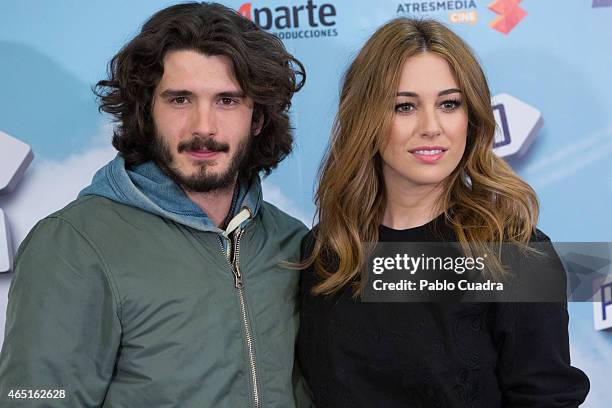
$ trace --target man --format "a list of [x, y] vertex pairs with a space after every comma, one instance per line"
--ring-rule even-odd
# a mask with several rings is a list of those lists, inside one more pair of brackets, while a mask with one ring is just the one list
[[306, 230], [303, 224], [262, 200], [259, 172], [267, 174], [291, 151], [292, 143], [287, 112], [292, 95], [303, 85], [303, 66], [286, 52], [281, 42], [223, 5], [194, 3], [168, 7], [148, 19], [141, 32], [111, 60], [108, 80], [99, 81], [96, 90], [103, 111], [112, 114], [118, 123], [112, 142], [120, 154], [99, 172], [77, 200], [38, 223], [19, 248], [9, 298], [5, 341], [0, 360], [0, 406], [105, 407], [288, 407], [307, 405], [299, 375], [294, 368], [294, 348], [297, 325], [296, 296], [298, 272], [283, 265], [284, 261], [298, 261], [299, 244]]

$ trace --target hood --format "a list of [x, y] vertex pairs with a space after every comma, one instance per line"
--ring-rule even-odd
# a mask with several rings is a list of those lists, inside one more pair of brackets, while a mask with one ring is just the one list
[[[101, 196], [123, 204], [135, 207], [201, 231], [223, 233], [224, 231], [216, 227], [204, 211], [189, 199], [185, 192], [152, 161], [127, 169], [123, 158], [118, 154], [113, 160], [96, 172], [91, 184], [79, 193], [79, 197], [89, 195]], [[234, 217], [242, 208], [247, 207], [254, 218], [262, 201], [261, 180], [256, 174], [251, 180], [241, 180], [230, 219]]]

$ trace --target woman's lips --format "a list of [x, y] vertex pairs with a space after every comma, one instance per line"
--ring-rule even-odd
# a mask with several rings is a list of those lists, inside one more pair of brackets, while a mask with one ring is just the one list
[[409, 152], [414, 155], [413, 156], [419, 160], [426, 163], [432, 163], [436, 162], [442, 158], [446, 150], [441, 148], [432, 148], [430, 149], [416, 149]]

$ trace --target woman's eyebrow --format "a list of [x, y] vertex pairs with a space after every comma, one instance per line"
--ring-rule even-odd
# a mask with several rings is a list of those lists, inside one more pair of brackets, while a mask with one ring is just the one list
[[[461, 90], [456, 88], [451, 88], [442, 91], [438, 93], [438, 96], [449, 95], [447, 94], [457, 93], [461, 93]], [[406, 91], [401, 91], [396, 93], [397, 96], [413, 97], [418, 97], [418, 94], [414, 92]]]

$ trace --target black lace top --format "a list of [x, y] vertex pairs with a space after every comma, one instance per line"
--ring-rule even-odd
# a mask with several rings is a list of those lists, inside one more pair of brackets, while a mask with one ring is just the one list
[[[318, 280], [312, 268], [301, 272], [301, 319], [298, 343], [298, 356], [300, 365], [318, 408], [335, 407], [486, 407], [576, 407], [586, 398], [590, 382], [584, 373], [570, 365], [567, 327], [568, 319], [565, 303], [363, 303], [352, 298], [350, 288], [345, 288], [333, 296], [313, 296], [309, 291]], [[424, 226], [400, 231], [380, 226], [380, 241], [426, 242], [455, 239], [452, 230], [439, 218]], [[303, 242], [303, 257], [309, 254], [313, 239], [310, 233]], [[539, 232], [535, 240], [545, 241], [549, 238]]]

